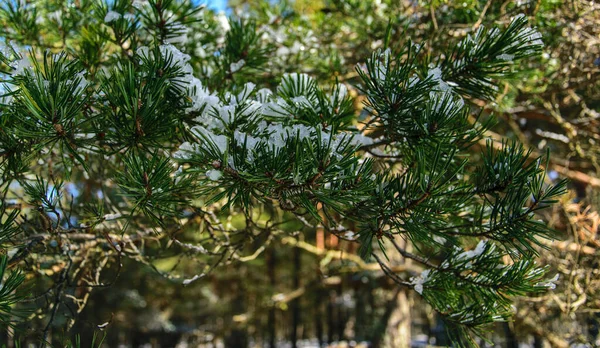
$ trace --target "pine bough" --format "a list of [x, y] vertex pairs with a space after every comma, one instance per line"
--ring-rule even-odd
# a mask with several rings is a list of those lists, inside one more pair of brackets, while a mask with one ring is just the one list
[[[5, 250], [18, 234], [17, 210], [7, 213], [9, 187], [15, 182], [26, 190], [23, 199], [40, 211], [50, 231], [93, 230], [96, 226], [115, 220], [127, 221], [118, 227], [124, 232], [137, 226], [134, 222], [145, 217], [153, 226], [164, 227], [181, 216], [194, 200], [203, 199], [206, 207], [214, 203], [249, 212], [257, 205], [271, 205], [329, 226], [331, 231], [344, 231], [346, 238], [359, 241], [363, 258], [375, 258], [389, 277], [400, 285], [414, 289], [446, 320], [455, 345], [474, 345], [473, 335], [482, 336], [486, 324], [510, 318], [512, 297], [546, 290], [555, 285], [533, 261], [541, 238], [549, 238], [551, 230], [533, 216], [565, 192], [565, 182], [548, 186], [540, 158], [534, 158], [518, 144], [488, 142], [481, 153], [472, 150], [493, 122], [472, 117], [471, 99], [492, 100], [498, 95], [495, 80], [515, 73], [512, 62], [539, 54], [542, 48], [539, 34], [526, 26], [526, 19], [519, 15], [504, 30], [480, 28], [454, 46], [452, 51], [426, 64], [420, 45], [376, 51], [357, 71], [362, 81], [358, 90], [366, 98], [363, 114], [367, 120], [357, 129], [355, 108], [347, 86], [340, 83], [326, 90], [307, 74], [295, 73], [283, 76], [276, 89], [260, 88], [251, 82], [233, 84], [231, 90], [210, 92], [194, 74], [190, 56], [174, 46], [186, 40], [186, 26], [175, 22], [153, 34], [160, 44], [137, 47], [129, 58], [116, 57], [112, 68], [90, 71], [66, 54], [43, 54], [41, 59], [15, 45], [5, 45], [0, 55], [6, 76], [0, 127], [0, 186], [4, 195], [0, 241]], [[102, 202], [84, 222], [61, 224], [60, 190], [62, 181], [87, 173], [109, 175], [102, 182], [115, 183], [125, 205], [124, 214], [104, 213]], [[138, 15], [122, 15], [123, 9], [101, 9], [98, 14], [114, 30], [116, 37], [132, 37], [131, 23], [148, 22], [157, 16], [156, 2], [136, 3]], [[226, 76], [247, 73], [262, 63], [263, 50], [214, 57]], [[410, 276], [393, 273], [385, 257], [386, 245], [421, 265], [424, 272]], [[24, 280], [18, 272], [4, 280], [0, 298], [0, 321], [16, 299], [12, 290]], [[232, 29], [241, 32], [227, 39], [256, 42], [255, 27], [232, 23]], [[411, 241], [412, 253], [399, 246], [400, 238]], [[41, 163], [53, 153], [53, 168]], [[204, 247], [179, 243], [203, 254]], [[76, 249], [66, 248], [61, 252], [70, 257]], [[183, 281], [187, 285], [200, 276]], [[2, 273], [8, 263], [3, 257]]]

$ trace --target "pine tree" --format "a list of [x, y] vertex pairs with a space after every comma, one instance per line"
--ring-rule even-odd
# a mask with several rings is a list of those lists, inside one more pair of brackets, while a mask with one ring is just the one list
[[[101, 277], [108, 262], [122, 273], [122, 258], [130, 258], [152, 267], [152, 250], [145, 251], [145, 242], [160, 234], [168, 236], [171, 253], [197, 256], [203, 266], [194, 274], [163, 273], [186, 286], [218, 270], [218, 264], [243, 260], [243, 251], [264, 249], [281, 231], [278, 226], [291, 217], [309, 226], [322, 225], [328, 232], [359, 243], [362, 258], [378, 262], [386, 275], [401, 287], [414, 289], [445, 321], [453, 343], [458, 346], [473, 346], [490, 323], [510, 319], [513, 298], [547, 290], [555, 280], [533, 261], [541, 238], [551, 238], [552, 231], [534, 215], [552, 205], [565, 190], [565, 181], [550, 185], [545, 181], [548, 156], [536, 157], [517, 143], [488, 140], [484, 151], [473, 151], [495, 120], [479, 116], [472, 99], [495, 100], [500, 79], [519, 74], [513, 62], [535, 58], [542, 50], [541, 34], [527, 26], [526, 16], [516, 16], [506, 28], [480, 27], [435, 58], [412, 41], [396, 47], [388, 32], [384, 45], [356, 68], [361, 83], [353, 87], [340, 82], [328, 85], [303, 72], [275, 75], [286, 62], [252, 19], [242, 18], [223, 22], [206, 10], [184, 1], [164, 0], [102, 2], [83, 0], [66, 3], [59, 1], [9, 1], [0, 6], [0, 20], [6, 32], [0, 57], [4, 88], [0, 110], [0, 187], [2, 194], [0, 246], [6, 254], [0, 268], [17, 265], [32, 273], [38, 268], [25, 260], [55, 265], [50, 305], [33, 311], [47, 316], [41, 339], [48, 340], [55, 314], [70, 296], [69, 289], [107, 287], [115, 280]], [[0, 298], [3, 324], [10, 320], [12, 306], [22, 300], [23, 272], [15, 271], [5, 279]], [[420, 266], [421, 272], [409, 276], [394, 273], [386, 255], [386, 245]], [[242, 214], [244, 227], [235, 229], [218, 218], [220, 214]], [[358, 117], [351, 93], [365, 95], [365, 107]], [[195, 229], [200, 236], [189, 241], [181, 239], [178, 233]], [[408, 241], [411, 251], [401, 246], [400, 239]], [[272, 212], [267, 220], [260, 215]]]

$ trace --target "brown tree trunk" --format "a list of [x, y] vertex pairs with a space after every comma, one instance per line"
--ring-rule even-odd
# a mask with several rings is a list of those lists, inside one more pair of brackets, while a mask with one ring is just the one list
[[324, 336], [324, 332], [322, 314], [323, 314], [322, 307], [322, 301], [326, 293], [320, 286], [316, 292], [315, 300], [314, 305], [315, 313], [315, 317], [316, 335], [319, 343], [319, 347], [323, 347], [325, 343]]
[[327, 288], [327, 309], [326, 313], [327, 319], [327, 342], [330, 344], [334, 342], [335, 320], [333, 315], [335, 306], [335, 291]]
[[366, 284], [362, 284], [359, 279], [354, 285], [354, 292], [356, 300], [355, 313], [356, 322], [355, 323], [355, 335], [354, 339], [359, 342], [363, 341], [367, 339], [367, 327], [369, 320], [367, 310], [366, 291], [370, 291], [370, 287], [366, 286]]
[[510, 323], [508, 322], [507, 322], [502, 323], [502, 324], [505, 335], [506, 347], [509, 348], [518, 348], [519, 344], [518, 339], [513, 330]]
[[[276, 348], [276, 326], [275, 322], [276, 318], [275, 306], [271, 306], [269, 309], [267, 326], [269, 345], [270, 348]], [[275, 272], [276, 264], [276, 258], [275, 251], [271, 247], [267, 256], [267, 271], [271, 287], [271, 292], [273, 292], [275, 288], [276, 284], [276, 276]]]
[[396, 294], [394, 308], [388, 320], [386, 328], [386, 334], [384, 338], [383, 347], [398, 348], [410, 348], [411, 338], [411, 318], [410, 307], [408, 299], [407, 290], [403, 289]]
[[[411, 316], [408, 292], [407, 288], [401, 288], [396, 293], [389, 304], [391, 311], [385, 323], [385, 335], [382, 343], [382, 347], [399, 348], [409, 348], [411, 345]], [[406, 259], [391, 246], [388, 253], [390, 264], [394, 265], [407, 264], [411, 261]], [[400, 239], [396, 241], [400, 248], [405, 248], [409, 247], [405, 240]]]
[[[248, 347], [248, 334], [244, 323], [238, 323], [231, 321], [231, 328], [229, 334], [225, 339], [225, 347]], [[231, 290], [236, 295], [232, 300], [231, 308], [234, 315], [244, 314], [246, 310], [245, 295], [245, 290], [242, 281], [236, 281], [238, 282], [233, 282]]]
[[[298, 339], [298, 328], [300, 324], [300, 298], [298, 297], [292, 300], [291, 306], [292, 318], [292, 323], [291, 340], [292, 348], [296, 348]], [[293, 289], [300, 289], [300, 280], [301, 258], [300, 248], [293, 248]]]
[[534, 348], [543, 348], [544, 346], [544, 340], [542, 336], [538, 335], [534, 335], [534, 345], [533, 343]]
[[345, 333], [349, 318], [349, 314], [348, 309], [343, 301], [344, 291], [343, 283], [345, 282], [341, 281], [338, 287], [338, 297], [340, 300], [340, 304], [338, 307], [338, 340], [341, 341], [347, 339]]

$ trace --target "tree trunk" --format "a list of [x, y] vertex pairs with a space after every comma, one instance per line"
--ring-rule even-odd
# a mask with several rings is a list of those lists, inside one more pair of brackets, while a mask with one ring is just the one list
[[534, 335], [534, 342], [533, 347], [536, 348], [543, 348], [544, 346], [544, 340], [542, 336], [538, 335]]
[[385, 347], [394, 348], [410, 348], [410, 342], [411, 338], [410, 333], [411, 324], [410, 317], [410, 308], [407, 295], [404, 289], [398, 288], [387, 303], [385, 311], [378, 323], [375, 327], [371, 343], [373, 348]]
[[319, 287], [316, 292], [315, 300], [314, 305], [315, 313], [315, 317], [316, 335], [319, 343], [319, 347], [323, 347], [325, 343], [324, 338], [324, 332], [322, 316], [322, 300], [325, 293], [321, 287]]
[[[354, 339], [359, 342], [363, 341], [367, 338], [368, 326], [369, 321], [367, 311], [367, 304], [365, 290], [366, 285], [361, 283], [360, 280], [355, 283], [354, 291], [356, 300], [355, 313], [356, 322], [355, 323], [355, 335]], [[366, 290], [370, 292], [370, 287]]]
[[[276, 348], [276, 325], [275, 323], [276, 317], [275, 307], [271, 306], [269, 309], [267, 326], [269, 345], [270, 348]], [[275, 250], [271, 247], [267, 256], [267, 271], [271, 287], [270, 291], [271, 293], [274, 291], [276, 284], [276, 276], [275, 272], [276, 264], [276, 259]]]
[[435, 337], [435, 344], [438, 346], [445, 346], [450, 344], [448, 337], [448, 336], [445, 323], [437, 313], [435, 315], [435, 325], [433, 329], [431, 331], [433, 337]]
[[[385, 323], [385, 334], [382, 347], [405, 348], [410, 348], [411, 344], [411, 314], [408, 294], [408, 290], [404, 288], [399, 288], [389, 304], [391, 311]], [[411, 263], [406, 259], [397, 251], [390, 246], [388, 255], [390, 259], [390, 264], [397, 265]], [[401, 239], [396, 242], [400, 248], [407, 248], [408, 245], [405, 240]]]
[[411, 338], [411, 323], [410, 306], [408, 300], [407, 290], [403, 289], [395, 296], [394, 308], [387, 322], [386, 333], [383, 346], [393, 348], [410, 348]]
[[337, 298], [341, 300], [339, 305], [337, 307], [337, 333], [338, 341], [342, 341], [345, 337], [344, 333], [346, 325], [347, 319], [347, 312], [345, 307], [343, 303], [343, 280], [337, 287]]
[[327, 342], [330, 344], [334, 342], [335, 320], [333, 315], [335, 306], [335, 291], [327, 288], [327, 314], [326, 312], [327, 318]]
[[[246, 329], [244, 323], [240, 323], [232, 322], [231, 329], [229, 334], [225, 340], [225, 347], [248, 347], [248, 337]], [[245, 290], [243, 287], [242, 281], [237, 281], [232, 284], [232, 293], [236, 294], [232, 302], [232, 312], [236, 314], [244, 314], [246, 310], [245, 301]]]
[[[298, 297], [293, 300], [291, 304], [292, 316], [292, 321], [291, 342], [292, 348], [297, 348], [298, 334], [298, 327], [300, 324], [300, 303], [299, 305], [300, 298]], [[293, 289], [295, 290], [300, 288], [300, 279], [301, 257], [300, 248], [294, 248], [293, 255]]]
[[0, 333], [0, 342], [7, 342], [6, 348], [13, 348], [14, 346], [14, 332], [13, 328], [9, 327], [8, 327]]
[[387, 324], [394, 311], [397, 304], [396, 298], [400, 292], [400, 288], [397, 288], [394, 294], [391, 299], [387, 301], [385, 308], [385, 312], [374, 327], [371, 342], [373, 348], [379, 348], [384, 346], [384, 338], [386, 334], [387, 330]]
[[503, 324], [502, 322], [503, 329], [505, 334], [506, 348], [517, 348], [519, 347], [519, 343], [517, 338], [509, 322], [504, 322]]

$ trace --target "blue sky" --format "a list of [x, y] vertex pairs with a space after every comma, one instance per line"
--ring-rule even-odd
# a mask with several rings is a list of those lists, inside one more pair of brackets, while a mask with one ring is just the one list
[[225, 11], [225, 9], [227, 5], [227, 0], [197, 0], [194, 2], [201, 4], [201, 3], [205, 3], [208, 7], [216, 11]]

